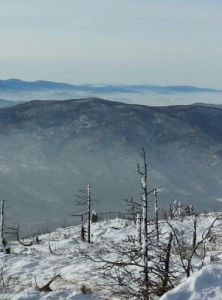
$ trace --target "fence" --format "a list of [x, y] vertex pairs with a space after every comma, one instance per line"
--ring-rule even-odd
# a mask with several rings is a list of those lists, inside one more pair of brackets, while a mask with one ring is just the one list
[[96, 213], [96, 214], [98, 218], [98, 221], [113, 220], [111, 219], [119, 218], [124, 219], [131, 220], [133, 219], [132, 214], [128, 213], [116, 212], [100, 212]]

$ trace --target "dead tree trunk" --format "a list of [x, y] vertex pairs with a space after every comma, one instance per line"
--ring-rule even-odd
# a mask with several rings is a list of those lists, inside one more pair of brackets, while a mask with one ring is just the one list
[[25, 243], [20, 240], [19, 231], [19, 227], [18, 225], [16, 232], [16, 238], [18, 242], [22, 245], [26, 247], [32, 246], [34, 242], [35, 241], [31, 241], [27, 243]]
[[85, 230], [83, 222], [83, 215], [81, 215], [81, 240], [84, 241], [85, 241]]
[[1, 201], [0, 216], [0, 251], [2, 252], [6, 252], [4, 253], [8, 254], [10, 253], [10, 249], [9, 245], [8, 245], [4, 235], [5, 231], [5, 214], [4, 210], [5, 206], [5, 200], [3, 200]]
[[61, 277], [61, 275], [55, 275], [48, 283], [41, 287], [38, 286], [36, 282], [36, 289], [41, 292], [51, 292], [52, 290], [50, 286], [55, 280]]
[[[148, 263], [148, 197], [147, 176], [147, 171], [148, 165], [146, 159], [146, 154], [144, 148], [142, 148], [141, 154], [143, 161], [143, 169], [140, 168], [140, 165], [138, 165], [138, 173], [142, 176], [142, 180], [141, 183], [143, 192], [142, 197], [142, 221], [143, 225], [142, 236], [143, 237], [142, 248], [144, 267], [144, 281], [147, 292], [148, 293], [149, 288], [149, 284]], [[148, 298], [150, 297], [146, 298], [144, 299], [150, 299]]]
[[2, 252], [3, 250], [3, 253], [5, 249], [4, 244], [4, 208], [5, 200], [2, 200], [1, 203], [0, 218], [0, 248]]
[[76, 196], [80, 199], [76, 201], [76, 204], [79, 206], [84, 207], [82, 213], [78, 215], [74, 214], [71, 215], [73, 216], [80, 216], [81, 218], [81, 239], [84, 240], [85, 238], [85, 230], [83, 226], [83, 216], [86, 216], [87, 230], [87, 242], [90, 243], [91, 241], [91, 229], [92, 215], [92, 211], [95, 201], [91, 189], [91, 187], [88, 183], [87, 188], [84, 189], [80, 189], [79, 192], [80, 194]]
[[87, 242], [90, 243], [91, 241], [90, 236], [91, 238], [91, 190], [90, 185], [88, 185], [87, 190], [87, 196], [88, 212], [88, 237]]
[[197, 233], [197, 219], [195, 215], [194, 223], [193, 226], [194, 224], [193, 234], [192, 249], [194, 249], [196, 245]]
[[136, 239], [139, 245], [141, 246], [142, 242], [141, 235], [141, 216], [138, 212], [136, 220], [136, 226], [137, 234]]
[[158, 204], [157, 193], [157, 189], [154, 190], [155, 204], [155, 221], [156, 233], [157, 243], [159, 243], [159, 209]]
[[173, 233], [171, 231], [169, 238], [169, 239], [166, 250], [166, 254], [164, 264], [164, 275], [162, 284], [162, 288], [163, 292], [166, 292], [168, 289], [169, 278], [170, 268], [170, 262], [171, 250], [173, 237]]

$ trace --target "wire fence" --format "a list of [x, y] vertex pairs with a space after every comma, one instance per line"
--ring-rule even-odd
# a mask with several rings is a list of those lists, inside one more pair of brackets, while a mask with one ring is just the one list
[[132, 214], [128, 213], [118, 212], [98, 212], [97, 214], [96, 212], [97, 220], [99, 221], [103, 221], [110, 220], [118, 218], [122, 219], [133, 220], [133, 218]]

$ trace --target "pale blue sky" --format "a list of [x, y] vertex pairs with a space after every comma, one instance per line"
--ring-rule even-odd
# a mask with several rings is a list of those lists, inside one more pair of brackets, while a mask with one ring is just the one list
[[217, 0], [152, 0], [29, 0], [0, 0], [0, 79], [18, 78], [30, 81], [40, 79], [67, 82], [75, 84], [88, 83], [127, 83], [176, 84], [187, 84], [222, 88], [222, 36], [221, 32], [222, 24], [222, 1]]

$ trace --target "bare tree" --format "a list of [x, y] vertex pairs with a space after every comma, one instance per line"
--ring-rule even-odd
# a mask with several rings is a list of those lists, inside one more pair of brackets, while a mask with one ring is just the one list
[[[145, 151], [142, 147], [141, 155], [143, 164], [139, 165], [137, 171], [141, 177], [142, 197], [141, 201], [136, 201], [132, 198], [125, 201], [137, 212], [136, 229], [136, 238], [127, 239], [118, 245], [111, 244], [107, 252], [107, 248], [96, 249], [97, 253], [90, 253], [85, 250], [80, 251], [80, 255], [84, 259], [88, 259], [96, 263], [95, 268], [96, 272], [100, 272], [102, 280], [101, 284], [110, 287], [110, 291], [115, 295], [127, 299], [137, 299], [150, 300], [162, 295], [170, 289], [174, 287], [176, 277], [184, 273], [189, 277], [194, 268], [193, 263], [193, 258], [198, 257], [202, 268], [206, 253], [206, 243], [212, 239], [212, 230], [216, 221], [220, 219], [219, 215], [202, 234], [201, 238], [198, 238], [197, 231], [197, 217], [193, 222], [193, 233], [190, 237], [187, 247], [184, 247], [183, 240], [171, 221], [165, 219], [171, 230], [167, 233], [160, 229], [163, 223], [159, 223], [159, 216], [157, 187], [151, 190], [148, 189], [148, 165]], [[178, 201], [174, 201], [170, 208], [171, 220], [175, 217], [182, 221], [182, 204]], [[148, 209], [150, 206], [150, 194], [154, 192], [155, 202], [155, 224], [150, 224], [148, 217]], [[88, 199], [88, 192], [85, 199]], [[112, 256], [108, 255], [111, 251]]]
[[[193, 259], [196, 257], [201, 258], [201, 263], [199, 267], [199, 269], [203, 267], [204, 260], [206, 256], [206, 243], [212, 240], [215, 235], [211, 233], [213, 229], [214, 228], [217, 221], [222, 219], [222, 215], [218, 215], [212, 222], [202, 233], [200, 238], [198, 240], [197, 235], [197, 221], [196, 217], [194, 218], [193, 227], [193, 236], [191, 236], [191, 242], [187, 244], [184, 244], [183, 238], [180, 234], [176, 229], [173, 224], [166, 219], [167, 224], [168, 224], [171, 229], [175, 239], [176, 243], [176, 251], [178, 252], [180, 263], [180, 265], [186, 274], [188, 278], [194, 270], [193, 263]], [[199, 253], [201, 252], [202, 254]]]
[[88, 183], [87, 190], [87, 202], [88, 218], [88, 238], [87, 240], [89, 244], [91, 240], [91, 219], [92, 205], [92, 201], [91, 188], [89, 184]]
[[[125, 240], [122, 244], [118, 245], [111, 244], [109, 250], [115, 255], [115, 259], [109, 258], [106, 257], [106, 249], [101, 248], [97, 249], [97, 253], [93, 255], [84, 249], [78, 254], [84, 259], [90, 260], [96, 263], [95, 268], [95, 272], [100, 275], [100, 281], [98, 284], [99, 287], [106, 285], [107, 290], [111, 293], [116, 296], [120, 296], [125, 299], [132, 299], [133, 297], [137, 297], [137, 299], [143, 299], [147, 300], [150, 299], [147, 291], [146, 284], [144, 281], [144, 276], [141, 277], [140, 273], [144, 268], [143, 257], [140, 250], [138, 248], [131, 240]], [[138, 272], [134, 271], [138, 270]]]
[[5, 252], [3, 251], [5, 251], [4, 240], [4, 208], [5, 200], [2, 200], [1, 203], [0, 218], [0, 245], [1, 251]]
[[[162, 282], [162, 288], [161, 295], [163, 294], [171, 288], [173, 288], [173, 285], [170, 278], [174, 276], [172, 274], [170, 271], [170, 265], [171, 253], [172, 245], [173, 235], [174, 234], [170, 233], [168, 243], [166, 248], [164, 252], [166, 253], [164, 261], [163, 277]], [[171, 285], [169, 289], [169, 281]]]
[[[151, 239], [153, 236], [153, 229], [149, 233], [148, 226], [148, 211], [149, 201], [148, 196], [153, 192], [156, 197], [156, 205], [157, 203], [157, 188], [150, 190], [148, 188], [148, 166], [145, 149], [141, 148], [142, 165], [138, 164], [137, 170], [139, 175], [141, 175], [142, 200], [140, 204], [132, 199], [130, 201], [125, 201], [130, 205], [137, 209], [137, 224], [137, 240], [140, 246], [141, 243], [141, 252], [143, 259], [143, 282], [145, 285], [146, 295], [149, 295], [151, 284], [149, 276], [149, 266], [148, 268], [149, 256], [148, 251], [151, 244]], [[156, 225], [156, 230], [158, 230], [156, 234], [159, 241], [159, 224]], [[156, 216], [158, 217], [158, 211], [156, 208]], [[160, 222], [157, 217], [157, 223]], [[143, 298], [148, 300], [149, 298]]]
[[155, 245], [153, 250], [155, 254], [152, 260], [152, 266], [150, 271], [154, 277], [155, 275], [156, 277], [157, 283], [155, 287], [155, 294], [159, 296], [163, 295], [166, 292], [174, 287], [174, 282], [176, 277], [174, 276], [173, 271], [172, 269], [171, 271], [171, 254], [172, 248], [173, 236], [172, 231], [166, 241], [166, 242], [160, 241], [156, 246]]
[[10, 252], [10, 246], [9, 246], [5, 236], [6, 232], [5, 217], [5, 200], [3, 200], [1, 201], [0, 214], [0, 251], [9, 254]]
[[[193, 235], [190, 235], [190, 239], [185, 245], [183, 239], [174, 223], [167, 222], [171, 230], [168, 234], [160, 230], [159, 243], [155, 244], [156, 236], [151, 229], [148, 232], [148, 245], [149, 253], [148, 257], [149, 267], [149, 284], [148, 288], [146, 278], [144, 275], [144, 255], [142, 247], [138, 246], [136, 239], [126, 239], [119, 245], [112, 244], [108, 250], [105, 248], [98, 248], [93, 255], [85, 250], [81, 252], [82, 257], [86, 258], [96, 263], [95, 267], [96, 273], [101, 275], [102, 280], [101, 284], [104, 285], [115, 295], [125, 299], [137, 299], [150, 300], [162, 295], [169, 290], [174, 287], [176, 280], [184, 272], [188, 278], [192, 272], [202, 267], [206, 254], [206, 248], [207, 242], [211, 242], [215, 234], [213, 230], [218, 220], [222, 220], [220, 214], [212, 222], [202, 233], [201, 235], [197, 234], [198, 223], [196, 217], [193, 221]], [[114, 256], [106, 256], [111, 252]], [[194, 257], [197, 259], [194, 265], [193, 261]]]
[[[149, 289], [149, 272], [148, 265], [149, 255], [148, 257], [149, 240], [151, 233], [148, 232], [148, 211], [149, 201], [148, 196], [152, 193], [156, 193], [157, 189], [157, 188], [150, 190], [148, 188], [148, 165], [146, 156], [146, 152], [142, 146], [141, 153], [142, 161], [142, 165], [141, 167], [139, 163], [138, 165], [138, 172], [141, 176], [142, 198], [142, 206], [141, 204], [142, 212], [142, 249], [144, 265], [144, 282], [146, 282], [147, 292]], [[158, 232], [158, 240], [159, 238], [159, 231]], [[158, 229], [159, 230], [159, 226]]]
[[[77, 196], [78, 198], [78, 200], [76, 202], [77, 205], [83, 207], [85, 212], [79, 215], [78, 216], [81, 216], [81, 237], [83, 241], [85, 238], [85, 230], [83, 226], [83, 216], [86, 215], [87, 217], [87, 242], [90, 243], [91, 241], [91, 222], [92, 210], [94, 201], [91, 190], [91, 186], [88, 184], [86, 189], [82, 189], [78, 191], [81, 193]], [[72, 214], [74, 215], [72, 216], [77, 216], [77, 215]]]
[[[160, 280], [160, 275], [155, 275], [159, 278], [155, 280], [149, 276], [149, 260], [152, 264], [153, 246], [157, 244], [153, 242], [156, 237], [155, 228], [148, 228], [148, 204], [149, 206], [148, 196], [152, 193], [154, 193], [156, 189], [148, 190], [148, 167], [145, 150], [142, 148], [141, 154], [142, 158], [142, 165], [138, 165], [138, 172], [141, 176], [142, 197], [141, 202], [137, 202], [132, 199], [125, 201], [129, 206], [133, 207], [133, 213], [137, 212], [137, 221], [136, 225], [137, 229], [137, 235], [136, 239], [131, 238], [126, 240], [123, 245], [113, 246], [112, 252], [116, 258], [113, 262], [113, 260], [106, 259], [99, 253], [96, 258], [89, 253], [84, 253], [85, 257], [97, 263], [102, 263], [102, 267], [100, 267], [101, 275], [107, 281], [105, 285], [109, 285], [112, 281], [112, 293], [118, 295], [127, 299], [131, 297], [137, 297], [137, 299], [150, 300], [153, 294], [157, 295], [157, 292]], [[165, 275], [161, 274], [161, 278], [165, 278], [163, 285], [165, 290], [168, 285], [168, 281], [166, 278], [167, 266], [166, 268], [162, 268]], [[161, 259], [166, 252], [166, 247], [163, 247], [164, 254], [160, 255]], [[169, 264], [169, 257], [165, 259]]]
[[137, 213], [136, 224], [136, 240], [141, 247], [142, 242], [141, 233], [141, 217], [140, 213]]
[[159, 208], [158, 206], [157, 189], [154, 190], [155, 204], [155, 222], [156, 232], [157, 244], [159, 241]]
[[[112, 295], [118, 296], [122, 299], [139, 299], [147, 300], [156, 299], [156, 296], [160, 296], [173, 287], [173, 283], [174, 277], [170, 269], [172, 241], [173, 234], [171, 232], [165, 242], [163, 241], [157, 246], [155, 242], [156, 236], [149, 233], [149, 255], [148, 259], [151, 264], [149, 267], [149, 286], [147, 289], [147, 282], [144, 273], [144, 256], [141, 247], [138, 247], [137, 241], [133, 239], [127, 239], [121, 242], [123, 243], [117, 245], [113, 244], [110, 245], [108, 250], [101, 245], [101, 246], [97, 248], [93, 254], [86, 249], [80, 250], [79, 256], [83, 259], [92, 260], [95, 264], [95, 268], [92, 272], [93, 275], [100, 273], [99, 274], [101, 281], [97, 284], [100, 288], [105, 285]], [[113, 256], [108, 256], [106, 255], [111, 252]]]
[[141, 184], [143, 192], [142, 197], [142, 220], [143, 224], [142, 237], [143, 237], [142, 244], [143, 257], [144, 265], [144, 282], [146, 283], [147, 291], [149, 287], [148, 261], [148, 185], [148, 180], [147, 176], [148, 166], [146, 158], [146, 153], [143, 147], [141, 150], [141, 154], [143, 161], [143, 167], [141, 167], [138, 163], [138, 172], [142, 177]]

